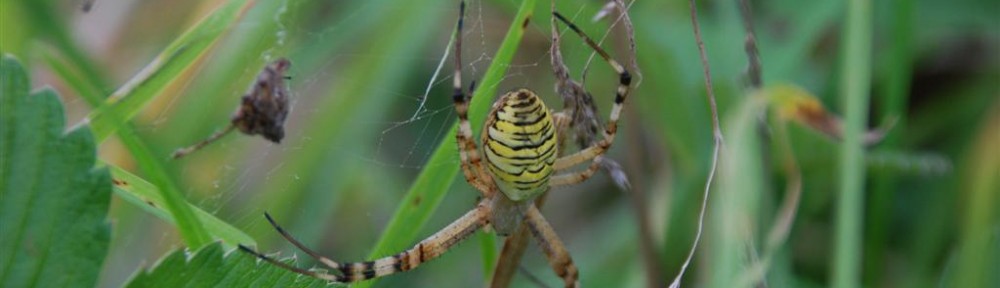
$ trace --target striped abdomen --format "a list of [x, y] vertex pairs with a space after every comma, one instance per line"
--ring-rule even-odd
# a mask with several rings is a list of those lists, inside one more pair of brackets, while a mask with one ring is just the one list
[[557, 152], [555, 124], [549, 110], [535, 93], [526, 89], [520, 89], [503, 95], [494, 105], [483, 130], [483, 148], [489, 168], [497, 185], [504, 194], [512, 200], [517, 201], [533, 198], [548, 189], [548, 181], [553, 171], [552, 165], [556, 158]]

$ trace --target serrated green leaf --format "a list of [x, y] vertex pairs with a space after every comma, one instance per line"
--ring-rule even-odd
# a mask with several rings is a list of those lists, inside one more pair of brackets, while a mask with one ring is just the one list
[[186, 250], [177, 250], [164, 257], [150, 270], [137, 272], [125, 287], [327, 287], [325, 281], [301, 275], [263, 262], [251, 255], [237, 251], [232, 251], [227, 254], [222, 245], [218, 241], [197, 251], [190, 255]]
[[5, 56], [0, 65], [0, 150], [0, 226], [3, 230], [0, 237], [0, 287], [90, 287], [96, 283], [109, 244], [110, 230], [106, 217], [111, 190], [109, 172], [102, 168], [95, 168], [96, 150], [90, 130], [85, 127], [64, 133], [65, 120], [59, 98], [53, 90], [45, 89], [29, 94], [29, 81], [24, 69], [18, 61]]

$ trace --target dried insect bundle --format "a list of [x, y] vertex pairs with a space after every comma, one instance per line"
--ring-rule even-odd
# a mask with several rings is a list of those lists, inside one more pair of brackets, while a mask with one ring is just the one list
[[255, 82], [241, 99], [241, 104], [231, 119], [231, 123], [223, 130], [217, 132], [201, 142], [186, 148], [179, 149], [173, 153], [172, 157], [176, 159], [198, 150], [210, 143], [220, 138], [235, 129], [247, 135], [261, 135], [265, 138], [275, 143], [280, 143], [284, 136], [283, 124], [288, 114], [288, 90], [284, 80], [289, 79], [285, 74], [291, 66], [290, 61], [284, 57], [274, 61], [263, 69], [258, 76]]

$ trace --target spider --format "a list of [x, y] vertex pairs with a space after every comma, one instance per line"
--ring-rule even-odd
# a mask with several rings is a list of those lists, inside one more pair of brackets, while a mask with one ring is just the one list
[[[482, 155], [473, 139], [471, 126], [468, 120], [468, 97], [463, 90], [461, 79], [461, 39], [465, 5], [464, 0], [460, 5], [460, 11], [456, 30], [453, 102], [459, 118], [459, 129], [456, 137], [463, 173], [468, 183], [481, 192], [482, 197], [474, 208], [441, 230], [401, 253], [371, 261], [350, 263], [334, 261], [306, 247], [278, 225], [270, 215], [264, 213], [270, 223], [287, 241], [339, 274], [307, 270], [280, 262], [240, 244], [241, 249], [266, 261], [294, 272], [334, 282], [355, 282], [389, 275], [413, 269], [425, 262], [435, 259], [478, 230], [488, 227], [502, 236], [513, 234], [523, 223], [535, 239], [555, 272], [563, 281], [566, 287], [578, 287], [578, 271], [564, 245], [553, 229], [533, 203], [535, 198], [552, 187], [576, 184], [588, 179], [599, 169], [602, 157], [614, 140], [623, 103], [630, 92], [631, 77], [629, 72], [575, 25], [556, 11], [552, 14], [575, 32], [619, 74], [619, 83], [610, 118], [603, 132], [603, 138], [587, 148], [557, 159], [557, 131], [567, 126], [572, 119], [562, 112], [550, 111], [535, 92], [527, 89], [519, 89], [506, 93], [496, 100], [488, 114], [481, 137]], [[585, 171], [557, 173], [588, 161], [592, 162]]]
[[290, 77], [285, 75], [290, 68], [291, 62], [285, 58], [279, 58], [268, 65], [260, 72], [256, 80], [247, 93], [241, 99], [241, 103], [236, 112], [232, 115], [230, 125], [207, 138], [189, 147], [178, 149], [172, 154], [172, 158], [177, 159], [202, 148], [236, 129], [247, 135], [253, 135], [260, 134], [266, 139], [274, 143], [280, 143], [284, 136], [283, 124], [289, 111], [288, 98], [289, 92], [285, 83]]

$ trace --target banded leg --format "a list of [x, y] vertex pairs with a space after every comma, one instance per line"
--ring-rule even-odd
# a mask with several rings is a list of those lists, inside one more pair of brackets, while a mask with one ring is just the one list
[[604, 50], [574, 24], [557, 12], [553, 12], [554, 16], [567, 25], [577, 34], [609, 64], [619, 74], [619, 83], [614, 101], [614, 105], [604, 132], [604, 139], [587, 148], [570, 155], [557, 159], [553, 166], [554, 170], [561, 170], [593, 159], [597, 156], [602, 154], [610, 147], [614, 140], [617, 130], [617, 123], [621, 113], [624, 101], [628, 97], [631, 87], [631, 74], [620, 64], [616, 61]]
[[455, 34], [456, 39], [454, 48], [455, 52], [455, 69], [453, 79], [453, 100], [455, 108], [459, 118], [459, 126], [456, 135], [462, 170], [467, 182], [483, 193], [486, 198], [492, 197], [492, 178], [490, 178], [482, 164], [482, 159], [479, 154], [478, 149], [473, 139], [471, 126], [468, 119], [468, 114], [469, 100], [462, 88], [461, 71], [461, 57], [462, 35], [464, 20], [465, 3], [463, 0], [460, 5], [460, 13]]
[[558, 237], [558, 236], [536, 207], [532, 204], [525, 215], [525, 223], [532, 234], [537, 241], [539, 246], [548, 260], [550, 265], [558, 276], [564, 280], [565, 287], [579, 287], [578, 276], [578, 271], [564, 245]]
[[240, 245], [240, 249], [250, 253], [263, 260], [297, 273], [329, 281], [342, 282], [355, 282], [389, 275], [413, 269], [423, 263], [434, 259], [448, 251], [456, 244], [467, 238], [487, 223], [489, 212], [486, 203], [482, 202], [476, 207], [440, 231], [420, 242], [412, 248], [395, 255], [364, 262], [337, 262], [325, 257], [306, 247], [277, 224], [269, 215], [265, 214], [268, 220], [283, 237], [295, 246], [327, 267], [339, 271], [340, 275], [331, 274], [298, 268], [278, 261], [263, 255], [245, 246]]

